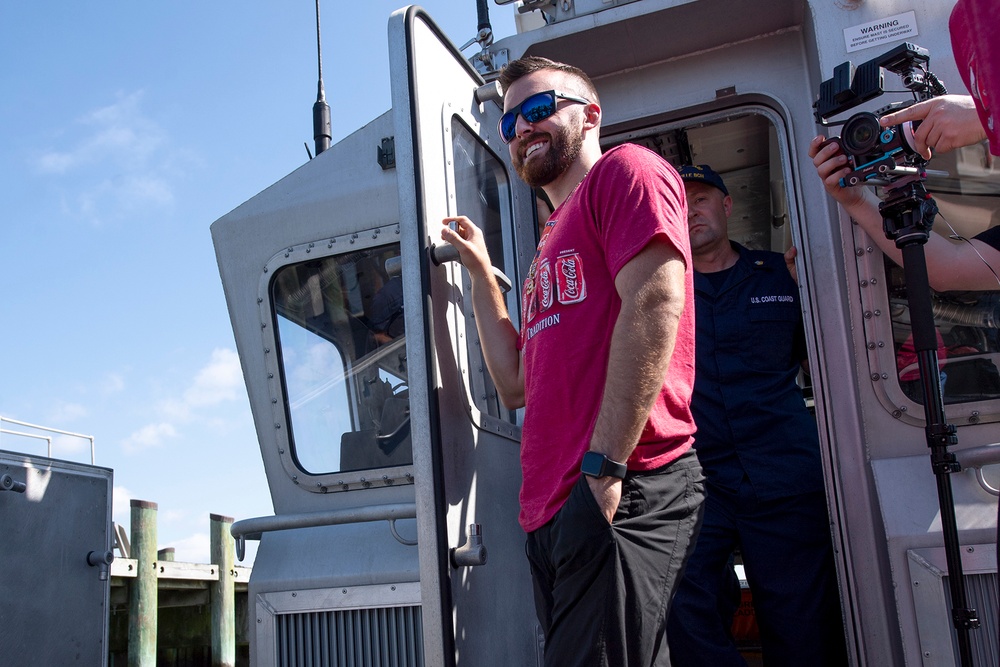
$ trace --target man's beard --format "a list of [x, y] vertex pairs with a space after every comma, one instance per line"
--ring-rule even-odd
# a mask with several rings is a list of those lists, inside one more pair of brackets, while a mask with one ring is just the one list
[[560, 176], [578, 157], [582, 148], [582, 135], [578, 132], [574, 132], [570, 126], [563, 126], [557, 135], [546, 133], [533, 133], [521, 140], [521, 146], [525, 146], [539, 135], [548, 136], [549, 146], [542, 157], [533, 159], [526, 164], [520, 147], [512, 161], [519, 177], [527, 184], [532, 187], [544, 187]]

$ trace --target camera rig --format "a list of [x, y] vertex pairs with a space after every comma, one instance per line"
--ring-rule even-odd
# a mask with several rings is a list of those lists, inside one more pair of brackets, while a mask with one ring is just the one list
[[[947, 423], [938, 371], [937, 343], [924, 250], [937, 212], [937, 205], [924, 187], [926, 159], [913, 148], [912, 136], [919, 120], [882, 129], [879, 119], [884, 114], [946, 93], [944, 86], [927, 68], [929, 56], [926, 50], [907, 42], [855, 69], [849, 61], [837, 66], [832, 79], [822, 82], [819, 97], [814, 105], [816, 122], [824, 126], [844, 125], [842, 136], [828, 140], [838, 144], [847, 157], [851, 171], [839, 183], [843, 187], [867, 184], [886, 186], [879, 205], [885, 235], [901, 251], [914, 346], [917, 354], [926, 425], [925, 435], [936, 480], [952, 602], [952, 617], [962, 667], [973, 667], [969, 632], [980, 626], [977, 610], [967, 604], [950, 474], [962, 470], [954, 454], [948, 448], [957, 444], [956, 426]], [[886, 69], [899, 75], [905, 87], [913, 93], [913, 100], [886, 106], [874, 113], [860, 112], [842, 123], [828, 121], [829, 117], [846, 111], [883, 93], [884, 73]]]
[[[848, 158], [851, 171], [842, 181], [842, 186], [851, 186], [866, 182], [882, 184], [921, 172], [926, 161], [914, 148], [913, 133], [920, 121], [882, 128], [879, 121], [882, 115], [946, 93], [946, 89], [928, 68], [929, 54], [927, 50], [910, 43], [904, 43], [883, 54], [856, 67], [849, 61], [836, 66], [833, 77], [821, 83], [819, 96], [814, 105], [814, 115], [818, 124], [825, 126], [843, 125], [841, 136], [832, 138]], [[853, 115], [845, 121], [830, 121], [829, 118], [849, 110], [884, 93], [885, 70], [898, 74], [904, 87], [912, 93], [914, 99], [890, 104], [873, 113], [863, 112]]]

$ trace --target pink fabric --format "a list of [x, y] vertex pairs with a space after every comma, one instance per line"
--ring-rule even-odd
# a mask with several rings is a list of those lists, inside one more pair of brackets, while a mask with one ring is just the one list
[[613, 283], [618, 271], [654, 238], [669, 243], [683, 255], [686, 263], [686, 300], [673, 355], [662, 391], [627, 467], [633, 470], [650, 470], [668, 464], [690, 448], [695, 428], [689, 407], [694, 378], [694, 303], [684, 187], [676, 171], [655, 153], [634, 145], [623, 145], [606, 152], [572, 195], [551, 215], [522, 293], [521, 345], [525, 367], [526, 408], [522, 439], [521, 525], [527, 533], [545, 524], [562, 506], [579, 476], [580, 461], [589, 444], [603, 396], [612, 331], [622, 304]]
[[952, 13], [949, 25], [955, 59], [961, 76], [976, 104], [983, 126], [986, 130], [992, 155], [1000, 156], [1000, 99], [1000, 45], [998, 41], [1000, 37], [1000, 5], [994, 0], [959, 0]]

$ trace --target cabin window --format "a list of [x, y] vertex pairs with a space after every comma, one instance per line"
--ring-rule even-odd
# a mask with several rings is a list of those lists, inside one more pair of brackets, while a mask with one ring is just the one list
[[[966, 403], [1000, 398], [1000, 278], [996, 291], [932, 293], [932, 308], [938, 335], [939, 377], [945, 404]], [[939, 208], [932, 232], [963, 244], [957, 237], [969, 239], [1000, 222], [1000, 170], [992, 164], [984, 144], [964, 148], [937, 156], [928, 165], [927, 190], [934, 196]], [[895, 376], [904, 395], [916, 403], [923, 404], [920, 379], [912, 343], [906, 285], [903, 270], [885, 258], [883, 267], [888, 298], [896, 363]]]
[[275, 271], [270, 288], [280, 352], [280, 364], [293, 456], [302, 470], [316, 474], [412, 464], [409, 428], [403, 296], [398, 243], [313, 259], [285, 266]]
[[[451, 129], [456, 211], [472, 220], [482, 229], [493, 266], [509, 277], [515, 277], [509, 267], [513, 266], [511, 233], [512, 225], [509, 202], [510, 190], [504, 165], [465, 124], [455, 117]], [[515, 423], [516, 415], [502, 406], [485, 365], [471, 307], [466, 312], [466, 322], [471, 398], [483, 414]], [[508, 296], [508, 309], [515, 317], [519, 310], [519, 289], [516, 283]]]

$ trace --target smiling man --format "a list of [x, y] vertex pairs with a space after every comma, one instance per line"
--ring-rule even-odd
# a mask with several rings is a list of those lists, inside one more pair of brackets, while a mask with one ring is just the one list
[[472, 300], [487, 365], [502, 400], [508, 408], [525, 407], [521, 452], [523, 478], [519, 520], [526, 533], [538, 617], [545, 633], [545, 664], [551, 667], [617, 665], [666, 667], [671, 664], [665, 640], [666, 617], [676, 581], [694, 544], [705, 489], [701, 470], [692, 450], [694, 427], [689, 405], [694, 378], [694, 322], [691, 263], [684, 188], [675, 170], [656, 154], [635, 145], [621, 145], [602, 155], [599, 139], [601, 108], [593, 83], [580, 69], [536, 57], [513, 61], [501, 75], [505, 112], [498, 127], [520, 177], [529, 185], [542, 188], [553, 206], [523, 285], [520, 333], [515, 327], [496, 284], [481, 230], [466, 217], [446, 218], [441, 237], [456, 246], [472, 279]]

